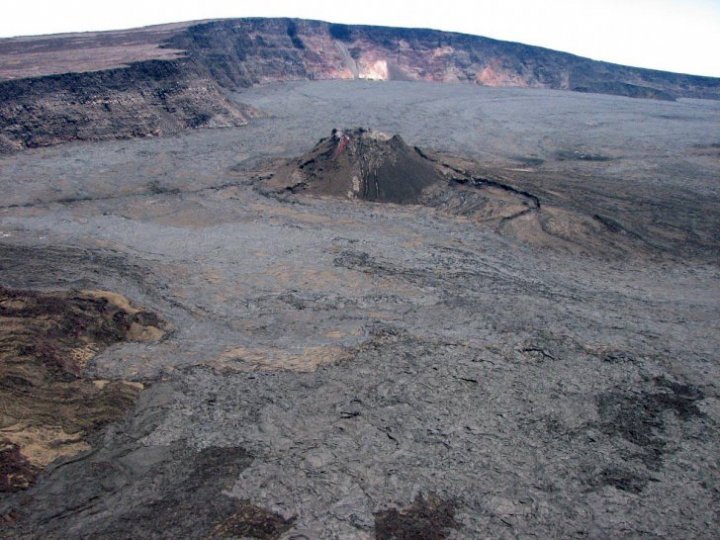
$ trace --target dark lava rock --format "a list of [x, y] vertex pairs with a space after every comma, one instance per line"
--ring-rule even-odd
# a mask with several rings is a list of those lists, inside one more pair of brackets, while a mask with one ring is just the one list
[[321, 139], [310, 152], [290, 162], [276, 176], [269, 184], [279, 191], [285, 190], [294, 193], [302, 191], [318, 195], [325, 195], [399, 204], [416, 204], [421, 202], [424, 191], [435, 184], [447, 181], [433, 162], [425, 157], [416, 149], [406, 144], [399, 135], [391, 136], [371, 129], [356, 128], [343, 130], [333, 130], [331, 137]]
[[39, 469], [31, 464], [20, 452], [20, 448], [17, 444], [9, 443], [4, 443], [0, 449], [0, 492], [11, 492], [25, 489], [31, 485], [34, 481]]
[[675, 101], [675, 97], [673, 93], [656, 88], [645, 86], [625, 83], [618, 81], [593, 81], [585, 85], [572, 86], [571, 90], [579, 92], [605, 94], [636, 98], [663, 100], [664, 101]]
[[378, 540], [442, 540], [448, 537], [451, 528], [456, 530], [459, 526], [455, 519], [455, 502], [443, 500], [431, 494], [427, 499], [420, 495], [415, 500], [412, 505], [400, 510], [392, 508], [375, 513], [375, 535]]
[[127, 67], [88, 73], [65, 73], [36, 78], [0, 81], [0, 154], [26, 148], [43, 147], [76, 140], [89, 141], [157, 136], [174, 134], [186, 129], [242, 126], [262, 114], [251, 107], [235, 103], [228, 99], [215, 82], [197, 76], [184, 61], [146, 61]]
[[609, 486], [619, 490], [634, 494], [640, 494], [647, 485], [649, 480], [647, 477], [639, 475], [627, 469], [615, 466], [610, 466], [603, 469], [594, 477], [590, 480], [589, 484], [593, 487], [598, 487]]
[[584, 214], [574, 209], [557, 207], [543, 203], [538, 196], [523, 188], [512, 184], [513, 179], [497, 174], [487, 174], [481, 164], [435, 151], [427, 152], [409, 145], [398, 135], [390, 135], [370, 129], [355, 128], [351, 129], [334, 129], [330, 137], [321, 139], [309, 152], [278, 165], [258, 187], [262, 193], [285, 201], [300, 194], [385, 203], [422, 205], [434, 209], [440, 214], [494, 227], [498, 233], [519, 238], [524, 242], [565, 250], [579, 249], [612, 255], [635, 249], [642, 239], [622, 225], [602, 216]]
[[247, 501], [238, 501], [225, 495], [222, 491], [231, 488], [237, 477], [252, 461], [252, 457], [241, 447], [210, 447], [197, 451], [181, 441], [167, 446], [146, 447], [131, 438], [115, 442], [114, 448], [100, 447], [97, 452], [48, 471], [47, 482], [40, 482], [27, 493], [27, 497], [9, 499], [0, 512], [15, 517], [4, 532], [0, 528], [0, 538], [33, 537], [35, 522], [45, 521], [43, 538], [67, 537], [67, 530], [83, 530], [77, 537], [90, 538], [188, 538], [199, 539], [245, 537], [273, 540], [289, 529], [293, 522]]
[[212, 538], [245, 537], [249, 537], [264, 540], [275, 540], [292, 527], [295, 518], [285, 519], [280, 515], [269, 511], [247, 501], [240, 502], [235, 513], [213, 529], [210, 536]]

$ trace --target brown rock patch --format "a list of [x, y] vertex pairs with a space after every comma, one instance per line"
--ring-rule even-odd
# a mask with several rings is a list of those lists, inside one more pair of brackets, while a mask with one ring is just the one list
[[294, 193], [302, 191], [317, 195], [324, 195], [398, 204], [419, 204], [424, 190], [437, 183], [444, 181], [444, 177], [437, 169], [434, 163], [424, 157], [414, 148], [406, 144], [399, 135], [392, 136], [379, 132], [362, 128], [334, 130], [331, 137], [320, 140], [312, 150], [298, 159], [289, 161], [268, 184], [274, 190]]
[[276, 347], [255, 348], [239, 347], [227, 350], [216, 359], [209, 360], [206, 364], [220, 371], [266, 371], [273, 372], [277, 371], [314, 372], [322, 365], [331, 364], [348, 360], [351, 356], [350, 351], [343, 347], [331, 345], [319, 345], [317, 346], [300, 347], [295, 350], [289, 350]]
[[122, 417], [134, 403], [142, 386], [137, 383], [86, 379], [81, 376], [89, 360], [108, 346], [126, 340], [146, 341], [160, 339], [170, 327], [155, 314], [133, 307], [126, 298], [116, 294], [96, 291], [74, 292], [41, 292], [12, 290], [0, 286], [0, 440], [1, 444], [0, 485], [5, 491], [24, 489], [31, 485], [40, 470], [59, 457], [70, 456], [89, 449], [88, 438], [101, 427]]
[[248, 501], [242, 501], [238, 507], [237, 512], [218, 524], [212, 531], [209, 538], [223, 538], [248, 537], [263, 540], [276, 540], [294, 524], [295, 518], [286, 519], [282, 516], [255, 505]]

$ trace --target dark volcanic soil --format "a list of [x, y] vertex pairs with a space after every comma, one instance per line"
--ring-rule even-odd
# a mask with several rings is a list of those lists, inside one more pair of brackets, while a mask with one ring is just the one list
[[429, 540], [443, 540], [448, 538], [449, 529], [458, 528], [458, 523], [454, 520], [455, 506], [452, 501], [443, 501], [433, 496], [426, 498], [419, 494], [414, 503], [407, 508], [399, 510], [394, 508], [377, 512], [375, 516], [375, 535], [378, 540], [408, 540], [421, 538]]
[[[254, 87], [230, 98], [271, 114], [234, 129], [189, 131], [173, 138], [82, 143], [30, 150], [0, 157], [0, 257], [3, 418], [5, 443], [0, 448], [0, 536], [10, 538], [224, 538], [313, 539], [432, 538], [715, 538], [720, 524], [720, 409], [717, 322], [720, 318], [718, 250], [720, 109], [717, 102], [697, 100], [653, 101], [555, 91], [394, 82], [327, 81]], [[340, 125], [373, 128], [342, 145], [344, 131], [314, 147]], [[309, 156], [304, 185], [281, 193]]]

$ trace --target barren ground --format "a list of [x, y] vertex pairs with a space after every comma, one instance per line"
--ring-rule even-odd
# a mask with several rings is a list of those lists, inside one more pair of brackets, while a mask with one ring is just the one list
[[[714, 538], [720, 522], [720, 400], [718, 394], [720, 139], [720, 102], [693, 100], [663, 102], [561, 92], [414, 83], [335, 82], [256, 86], [236, 98], [273, 115], [241, 128], [196, 131], [176, 138], [65, 145], [0, 158], [0, 285], [17, 288], [115, 291], [170, 322], [175, 331], [160, 342], [116, 343], [94, 358], [85, 369], [88, 379], [137, 381], [146, 385], [128, 418], [109, 427], [89, 451], [53, 462], [31, 489], [3, 497], [0, 510], [6, 524], [0, 535], [34, 538], [105, 537], [416, 538], [420, 530], [429, 538]], [[410, 144], [476, 160], [490, 171], [557, 207], [609, 219], [640, 248], [620, 253], [569, 241], [543, 243], [428, 208], [311, 197], [282, 200], [262, 195], [257, 188], [277, 160], [302, 154], [334, 128], [357, 125], [400, 134]]]
[[189, 23], [175, 23], [144, 28], [107, 32], [91, 32], [45, 36], [35, 36], [0, 39], [0, 80], [33, 77], [74, 72], [94, 71], [125, 66], [133, 62], [155, 59], [174, 59], [182, 56], [183, 51], [160, 47], [161, 42], [191, 24]]

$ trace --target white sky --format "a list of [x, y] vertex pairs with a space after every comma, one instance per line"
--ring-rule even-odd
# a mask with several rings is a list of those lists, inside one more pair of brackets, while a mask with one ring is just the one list
[[93, 0], [0, 0], [0, 36], [10, 36], [127, 28], [170, 22], [215, 18], [257, 16], [283, 16], [317, 19], [335, 22], [430, 28], [463, 32], [547, 47], [597, 59], [637, 66], [704, 75], [720, 76], [720, 0], [436, 0], [430, 1], [378, 0], [123, 0], [108, 2]]

